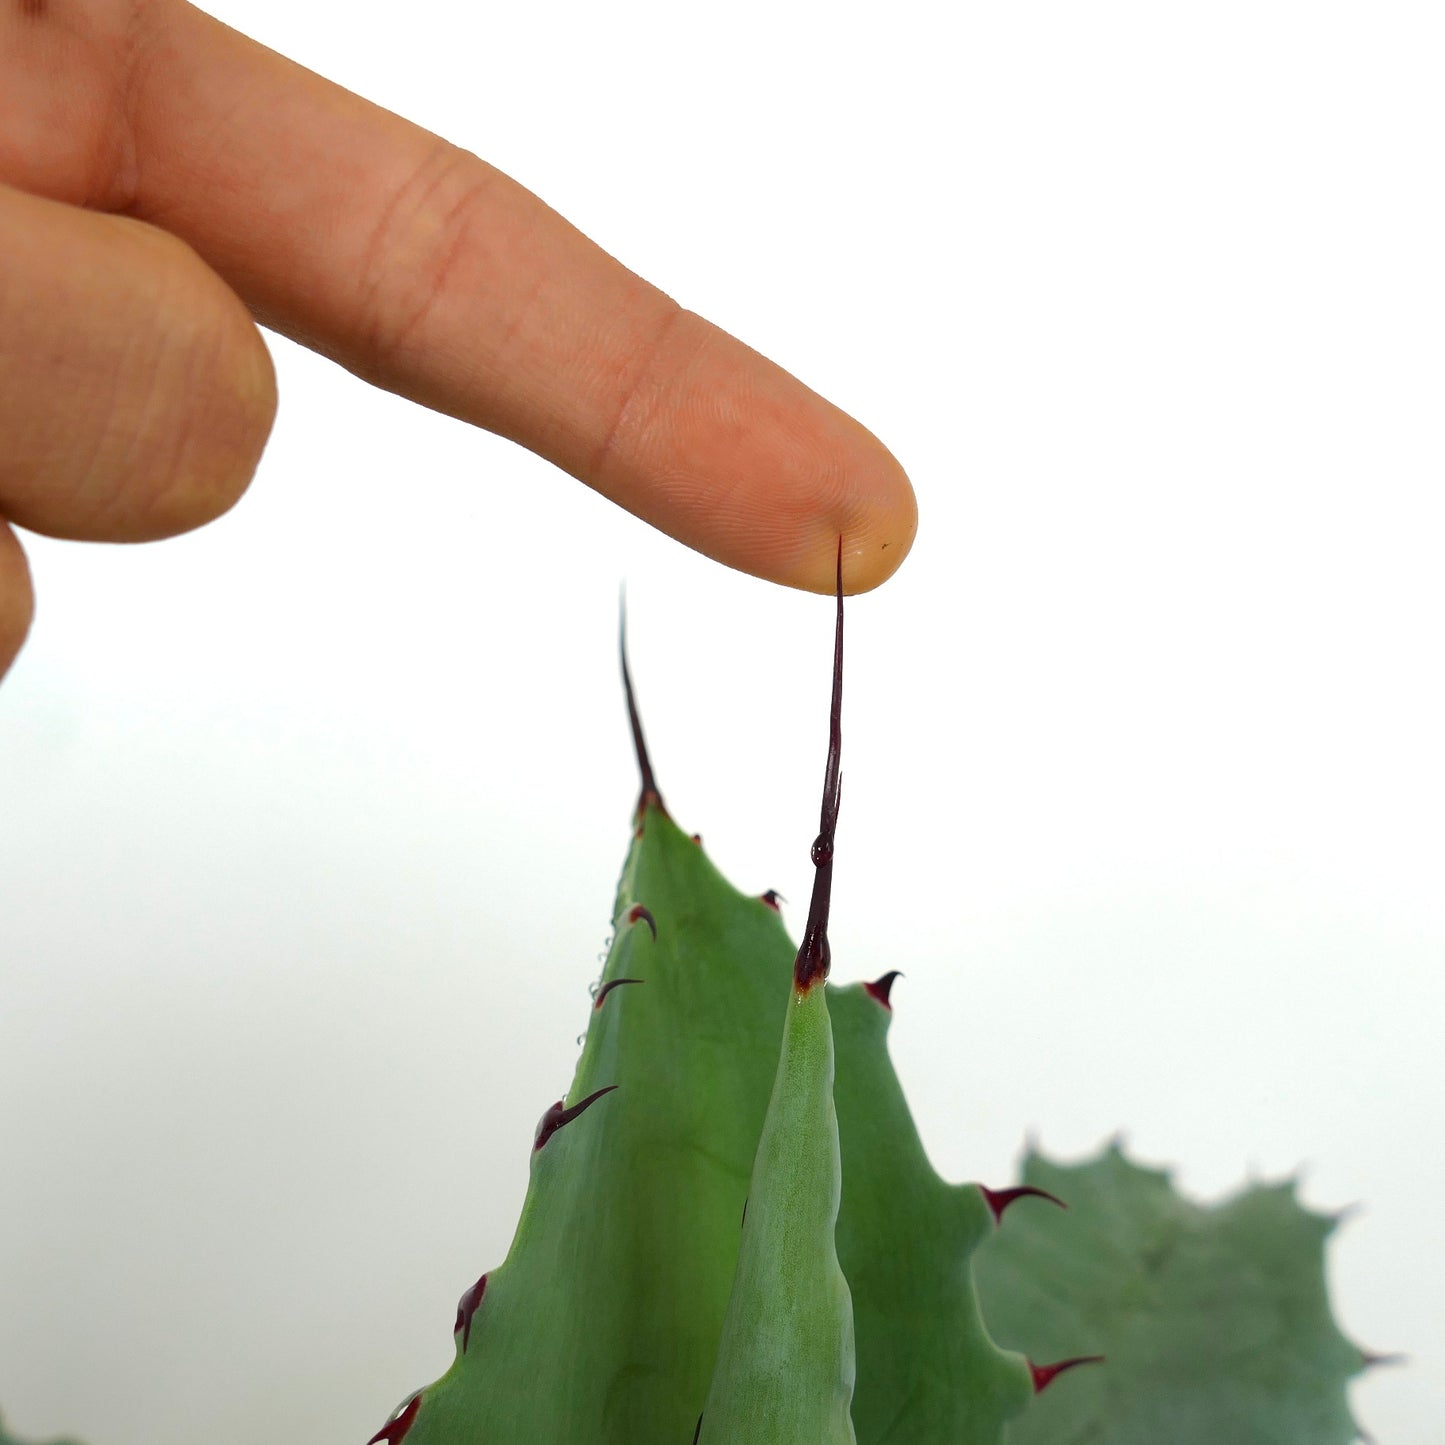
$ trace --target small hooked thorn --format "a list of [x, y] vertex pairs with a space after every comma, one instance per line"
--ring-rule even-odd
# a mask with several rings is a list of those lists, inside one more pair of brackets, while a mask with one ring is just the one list
[[594, 1011], [600, 1010], [608, 994], [617, 987], [624, 985], [643, 983], [644, 979], [625, 977], [611, 980], [606, 983], [599, 989], [594, 1002]]
[[776, 889], [769, 889], [760, 895], [760, 901], [776, 912], [780, 912], [780, 903], [788, 901]]
[[891, 1012], [891, 992], [894, 984], [898, 978], [902, 976], [901, 972], [897, 970], [892, 970], [873, 982], [865, 982], [863, 986], [866, 992], [871, 996], [883, 1007]]
[[639, 903], [632, 906], [627, 915], [627, 922], [632, 925], [644, 920], [650, 928], [654, 942], [657, 937], [657, 926], [654, 916], [647, 907]]
[[552, 1136], [561, 1128], [572, 1122], [600, 1098], [618, 1087], [614, 1085], [599, 1089], [570, 1107], [564, 1108], [560, 1099], [546, 1111], [538, 1125], [534, 1142], [534, 1152], [541, 1150]]
[[1384, 1353], [1365, 1350], [1360, 1350], [1361, 1369], [1406, 1365], [1409, 1361], [1409, 1357], [1402, 1352], [1388, 1352]]
[[1001, 1223], [1006, 1209], [1017, 1200], [1027, 1197], [1039, 1197], [1050, 1201], [1061, 1208], [1067, 1209], [1067, 1204], [1055, 1195], [1049, 1192], [1033, 1186], [1018, 1186], [1001, 1190], [994, 1190], [980, 1184], [978, 1188], [994, 1217], [996, 1224]]
[[1090, 1355], [1071, 1358], [1050, 1365], [1039, 1365], [1027, 1360], [1032, 1379], [1035, 1394], [1041, 1393], [1061, 1374], [1078, 1366], [1093, 1363], [1104, 1363], [1104, 1355]]
[[695, 845], [702, 846], [703, 842], [702, 835], [699, 833], [694, 833], [691, 835], [691, 840]]
[[391, 1419], [368, 1441], [366, 1445], [400, 1445], [414, 1422], [421, 1402], [421, 1394], [417, 1393], [402, 1410]]
[[841, 793], [841, 730], [844, 614], [842, 563], [842, 536], [838, 540], [836, 571], [836, 614], [828, 748], [823, 789], [819, 832], [810, 852], [816, 870], [807, 921], [794, 965], [794, 988], [801, 994], [829, 975], [831, 952], [827, 935], [836, 830]]
[[483, 1298], [487, 1283], [488, 1276], [485, 1272], [461, 1297], [458, 1304], [456, 1320], [452, 1334], [462, 1333], [462, 1351], [465, 1355], [468, 1345], [472, 1319]]
[[657, 787], [636, 703], [627, 650], [626, 603], [624, 591], [619, 601], [619, 650], [623, 683], [629, 721], [640, 778], [640, 793], [635, 815], [639, 829], [648, 807], [654, 807], [666, 816], [667, 810]]

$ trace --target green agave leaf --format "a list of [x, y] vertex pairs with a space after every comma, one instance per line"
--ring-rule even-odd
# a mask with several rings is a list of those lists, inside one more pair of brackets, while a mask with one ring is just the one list
[[[1, 1416], [0, 1418], [0, 1445], [40, 1445], [40, 1442], [29, 1442], [23, 1441], [9, 1433]], [[78, 1445], [75, 1441], [71, 1439], [46, 1441], [44, 1445]]]
[[1001, 1341], [1048, 1356], [1082, 1347], [1105, 1355], [1105, 1365], [1070, 1376], [1068, 1390], [1049, 1391], [1009, 1432], [1010, 1445], [1347, 1445], [1360, 1434], [1348, 1407], [1345, 1383], [1367, 1363], [1331, 1318], [1324, 1275], [1324, 1246], [1337, 1220], [1300, 1207], [1292, 1183], [1253, 1187], [1215, 1207], [1202, 1206], [1179, 1196], [1166, 1173], [1139, 1167], [1115, 1145], [1083, 1165], [1058, 1166], [1030, 1152], [1022, 1174], [1024, 1184], [1053, 1192], [1069, 1203], [1066, 1215], [1018, 1212], [975, 1257], [980, 1292], [990, 1324]]
[[[972, 1275], [973, 1253], [994, 1231], [1007, 1196], [989, 1196], [975, 1184], [948, 1184], [935, 1173], [924, 1150], [887, 1050], [892, 976], [877, 983], [830, 990], [838, 1062], [835, 1094], [840, 1128], [844, 1186], [837, 1230], [838, 1256], [853, 1292], [858, 1364], [853, 1416], [860, 1445], [994, 1445], [1004, 1438], [1005, 1423], [1027, 1408], [1035, 1390], [1025, 1358], [999, 1350], [984, 1327]], [[1039, 1210], [1042, 1235], [1056, 1222], [1057, 1207], [1030, 1203], [1010, 1212], [1002, 1233], [1010, 1232], [1029, 1209]], [[1060, 1347], [1068, 1352], [1084, 1334]]]
[[776, 1064], [791, 973], [791, 947], [776, 909], [731, 887], [650, 790], [645, 792], [614, 908], [615, 931], [566, 1108], [549, 1110], [540, 1128], [522, 1215], [507, 1259], [464, 1295], [456, 1317], [454, 1365], [406, 1406], [377, 1438], [415, 1445], [613, 1445], [673, 1445], [690, 1440], [705, 1401], [738, 1251], [739, 1226]]

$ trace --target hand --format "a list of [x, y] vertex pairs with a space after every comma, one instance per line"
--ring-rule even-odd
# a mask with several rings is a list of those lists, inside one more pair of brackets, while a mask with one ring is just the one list
[[150, 540], [199, 526], [233, 505], [256, 467], [275, 412], [274, 374], [255, 320], [328, 355], [368, 381], [518, 441], [676, 538], [731, 566], [793, 586], [831, 592], [837, 536], [845, 536], [847, 590], [875, 587], [901, 563], [917, 525], [913, 493], [898, 463], [870, 433], [777, 367], [626, 270], [530, 193], [477, 158], [294, 65], [179, 0], [2, 0], [0, 29], [0, 673], [10, 664], [27, 628], [33, 602], [23, 554], [9, 523], [59, 537], [114, 541]]

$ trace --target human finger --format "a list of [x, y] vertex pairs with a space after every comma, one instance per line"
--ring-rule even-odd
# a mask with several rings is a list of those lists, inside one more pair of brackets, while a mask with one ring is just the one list
[[186, 244], [137, 220], [93, 213], [0, 185], [0, 515], [31, 530], [79, 540], [143, 541], [190, 529], [221, 514], [239, 497], [256, 466], [275, 411], [274, 379], [264, 343], [241, 302]]
[[20, 543], [12, 530], [0, 519], [0, 678], [4, 675], [21, 647], [29, 628], [33, 613], [33, 595], [27, 562]]
[[675, 537], [737, 568], [811, 590], [832, 591], [837, 537], [845, 537], [847, 590], [863, 590], [888, 577], [907, 552], [917, 523], [913, 492], [900, 465], [871, 433], [777, 366], [643, 282], [520, 185], [471, 155], [306, 71], [178, 0], [153, 0], [129, 91], [129, 119], [139, 158], [133, 212], [185, 237], [268, 324], [331, 356], [370, 381], [521, 442]]

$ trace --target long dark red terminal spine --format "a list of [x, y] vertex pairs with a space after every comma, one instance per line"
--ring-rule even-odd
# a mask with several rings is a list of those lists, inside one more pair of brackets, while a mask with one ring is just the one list
[[838, 542], [836, 570], [836, 612], [829, 741], [822, 800], [819, 833], [812, 846], [811, 855], [816, 870], [807, 921], [794, 966], [794, 984], [796, 992], [805, 993], [816, 983], [826, 979], [830, 968], [831, 956], [827, 933], [831, 895], [834, 847], [841, 789], [841, 727], [843, 638], [842, 537]]
[[666, 815], [667, 811], [655, 779], [637, 706], [628, 658], [625, 595], [620, 604], [619, 631], [619, 651], [623, 684], [630, 727], [640, 778], [640, 793], [634, 820], [639, 829], [648, 807], [652, 807]]

